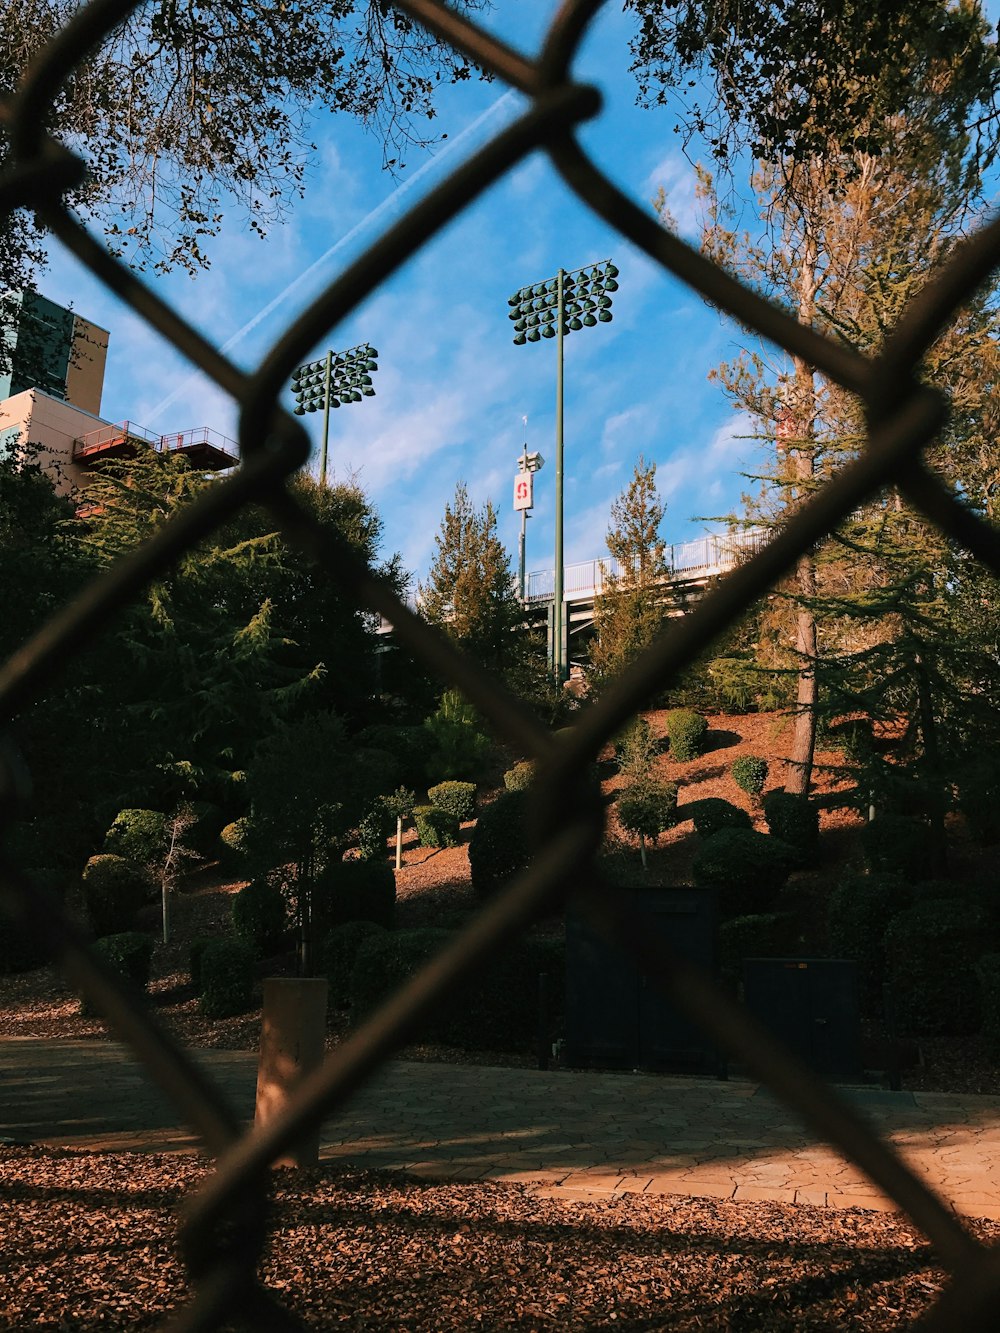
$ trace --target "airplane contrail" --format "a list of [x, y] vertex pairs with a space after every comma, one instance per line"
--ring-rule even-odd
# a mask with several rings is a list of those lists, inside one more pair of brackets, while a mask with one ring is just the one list
[[[340, 251], [388, 212], [398, 211], [405, 197], [429, 171], [441, 165], [472, 134], [517, 96], [515, 90], [511, 89], [504, 93], [461, 131], [441, 152], [425, 161], [418, 170], [341, 237], [226, 341], [222, 344], [221, 351], [227, 353], [283, 304]], [[194, 384], [203, 377], [200, 372], [194, 372], [147, 414], [147, 419], [153, 420], [168, 408]]]

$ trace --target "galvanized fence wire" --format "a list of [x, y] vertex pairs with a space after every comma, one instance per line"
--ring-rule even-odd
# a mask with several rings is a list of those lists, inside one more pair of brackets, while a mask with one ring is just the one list
[[[600, 94], [572, 80], [573, 57], [603, 0], [565, 0], [538, 55], [528, 59], [437, 0], [398, 0], [397, 7], [529, 98], [517, 120], [466, 161], [344, 270], [282, 336], [252, 374], [244, 374], [90, 235], [63, 200], [86, 166], [47, 133], [50, 110], [64, 80], [136, 7], [135, 0], [91, 0], [54, 38], [3, 115], [12, 151], [0, 181], [0, 210], [33, 209], [44, 226], [133, 310], [239, 403], [242, 466], [54, 615], [0, 670], [0, 712], [7, 718], [40, 699], [60, 669], [104, 630], [113, 614], [190, 547], [250, 502], [265, 506], [290, 540], [311, 554], [355, 603], [392, 621], [399, 644], [476, 705], [504, 741], [538, 761], [533, 861], [458, 937], [305, 1080], [282, 1119], [243, 1135], [234, 1109], [148, 1011], [135, 1005], [55, 900], [27, 883], [11, 865], [0, 865], [0, 905], [42, 941], [218, 1158], [216, 1171], [189, 1201], [178, 1232], [194, 1295], [169, 1320], [173, 1330], [213, 1329], [235, 1314], [263, 1328], [298, 1327], [254, 1277], [266, 1233], [268, 1165], [304, 1133], [335, 1113], [403, 1040], [428, 1006], [546, 908], [574, 893], [590, 919], [608, 938], [637, 958], [651, 980], [722, 1047], [763, 1080], [788, 1107], [889, 1194], [928, 1237], [956, 1279], [926, 1321], [929, 1329], [988, 1327], [1000, 1305], [1000, 1257], [975, 1240], [950, 1209], [859, 1116], [690, 965], [677, 957], [651, 924], [604, 888], [595, 865], [603, 814], [578, 776], [625, 723], [865, 499], [891, 483], [933, 522], [1000, 576], [1000, 540], [991, 525], [960, 503], [923, 464], [922, 451], [947, 418], [943, 396], [915, 382], [915, 368], [940, 329], [994, 269], [1000, 252], [1000, 222], [968, 240], [907, 310], [877, 359], [867, 358], [797, 323], [666, 230], [609, 181], [578, 143], [576, 126], [600, 113]], [[336, 536], [320, 528], [284, 484], [309, 457], [308, 437], [277, 401], [293, 370], [318, 342], [481, 193], [534, 151], [543, 151], [581, 201], [668, 271], [737, 320], [861, 397], [869, 424], [868, 446], [796, 511], [778, 534], [658, 639], [568, 732], [554, 739], [524, 704], [405, 606]], [[15, 749], [0, 745], [0, 818], [9, 819], [30, 799], [30, 783]]]

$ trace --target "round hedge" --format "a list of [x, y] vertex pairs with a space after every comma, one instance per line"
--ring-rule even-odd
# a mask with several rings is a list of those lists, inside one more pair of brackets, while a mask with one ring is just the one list
[[[113, 972], [136, 989], [143, 992], [147, 989], [150, 977], [154, 940], [149, 934], [129, 931], [113, 934], [96, 940], [93, 947], [97, 954]], [[98, 1012], [87, 1000], [81, 999], [80, 1008], [81, 1016], [95, 1016]]]
[[673, 709], [666, 714], [666, 728], [669, 741], [670, 756], [678, 762], [686, 762], [697, 758], [702, 752], [708, 727], [706, 719], [700, 714], [688, 709]]
[[87, 914], [95, 935], [108, 936], [127, 930], [137, 912], [149, 897], [150, 881], [142, 867], [117, 855], [106, 853], [89, 858], [82, 873], [83, 896]]
[[765, 759], [753, 756], [740, 756], [731, 764], [730, 773], [734, 782], [755, 801], [761, 797], [768, 776], [769, 766]]
[[719, 831], [707, 838], [695, 858], [692, 866], [695, 883], [701, 887], [714, 887], [718, 892], [720, 910], [724, 916], [766, 913], [770, 910], [795, 863], [794, 851], [777, 838], [748, 829], [730, 828]]
[[104, 844], [106, 852], [119, 856], [143, 866], [152, 865], [162, 861], [166, 853], [169, 841], [166, 817], [161, 811], [141, 809], [124, 809], [117, 814], [105, 836]]
[[527, 835], [528, 795], [523, 791], [505, 791], [480, 813], [469, 843], [469, 857], [472, 886], [477, 895], [484, 899], [493, 895], [515, 874], [526, 867], [530, 860]]
[[645, 779], [621, 789], [616, 802], [619, 822], [628, 832], [648, 838], [654, 841], [673, 824], [677, 805], [678, 788], [676, 784]]
[[503, 774], [504, 787], [508, 791], [517, 792], [526, 790], [534, 780], [535, 772], [535, 765], [533, 761], [527, 760], [521, 760]]
[[740, 807], [721, 798], [707, 797], [689, 803], [679, 809], [679, 819], [692, 818], [697, 834], [706, 838], [722, 830], [731, 828], [752, 829], [753, 822], [749, 814]]
[[200, 1008], [205, 1015], [212, 1018], [231, 1017], [245, 1012], [253, 1006], [254, 960], [252, 949], [244, 941], [234, 937], [225, 937], [211, 941], [201, 952], [199, 967], [201, 996]]
[[231, 910], [232, 922], [237, 935], [251, 946], [257, 957], [268, 957], [279, 951], [283, 942], [287, 924], [285, 901], [280, 890], [264, 879], [256, 879], [235, 894]]
[[413, 817], [420, 845], [431, 848], [442, 848], [455, 847], [460, 844], [460, 829], [458, 817], [450, 811], [431, 805], [414, 806]]
[[773, 791], [763, 799], [763, 811], [770, 832], [789, 845], [805, 853], [816, 848], [819, 837], [819, 816], [817, 807], [807, 797], [781, 791]]

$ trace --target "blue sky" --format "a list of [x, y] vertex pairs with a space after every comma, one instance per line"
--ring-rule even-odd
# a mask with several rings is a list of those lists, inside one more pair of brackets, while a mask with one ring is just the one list
[[[612, 323], [572, 334], [566, 341], [566, 560], [602, 556], [611, 501], [626, 486], [638, 455], [655, 460], [667, 514], [662, 534], [669, 543], [689, 540], [712, 527], [691, 520], [735, 507], [759, 448], [707, 372], [736, 349], [738, 335], [697, 297], [659, 270], [574, 199], [543, 156], [537, 154], [484, 196], [315, 349], [315, 355], [368, 340], [381, 352], [375, 398], [338, 410], [331, 418], [330, 466], [337, 477], [357, 476], [384, 518], [386, 553], [397, 549], [416, 578], [425, 577], [445, 503], [463, 479], [477, 503], [492, 498], [515, 563], [519, 521], [510, 500], [527, 415], [527, 443], [548, 461], [536, 479], [535, 508], [528, 529], [528, 569], [550, 568], [553, 563], [555, 342], [513, 346], [506, 298], [519, 287], [610, 256], [621, 270]], [[252, 366], [341, 267], [478, 145], [515, 117], [524, 103], [500, 84], [469, 83], [443, 92], [438, 125], [450, 138], [433, 156], [413, 149], [401, 179], [382, 172], [380, 145], [346, 117], [321, 116], [312, 132], [320, 146], [304, 198], [263, 242], [232, 212], [207, 274], [156, 279], [158, 290], [244, 366]], [[111, 332], [103, 416], [128, 419], [164, 433], [204, 424], [235, 435], [233, 404], [69, 259], [56, 251], [39, 287]], [[662, 185], [682, 234], [698, 234], [693, 174], [667, 112], [637, 109], [634, 78], [628, 73], [631, 20], [609, 5], [591, 33], [576, 72], [605, 92], [606, 111], [584, 131], [584, 141], [611, 176], [647, 208]], [[499, 0], [490, 24], [524, 50], [534, 50], [556, 0]], [[303, 418], [319, 449], [323, 414]]]

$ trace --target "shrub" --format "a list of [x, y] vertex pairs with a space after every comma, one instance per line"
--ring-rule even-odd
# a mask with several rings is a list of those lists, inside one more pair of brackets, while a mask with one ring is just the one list
[[282, 944], [287, 924], [285, 901], [280, 891], [266, 880], [258, 877], [238, 892], [233, 900], [231, 914], [233, 925], [237, 935], [249, 944], [257, 957], [267, 957], [277, 952]]
[[150, 887], [148, 876], [141, 867], [114, 854], [101, 854], [88, 859], [82, 874], [83, 895], [87, 914], [96, 936], [109, 936], [121, 931], [130, 925], [135, 914], [147, 899]]
[[749, 829], [732, 828], [721, 830], [706, 838], [693, 863], [694, 882], [701, 887], [714, 887], [718, 890], [720, 910], [725, 916], [761, 913], [768, 910], [788, 877], [794, 860], [792, 849], [778, 839]]
[[145, 809], [124, 809], [116, 816], [106, 834], [104, 844], [106, 852], [116, 855], [142, 866], [149, 866], [163, 860], [168, 846], [167, 819], [162, 812]]
[[[520, 939], [503, 947], [422, 1018], [413, 1039], [440, 1042], [469, 1049], [525, 1050], [533, 1048], [538, 1022], [538, 974], [544, 971], [550, 975], [549, 995], [557, 1002], [564, 989], [564, 953], [561, 941]], [[351, 980], [354, 1019], [363, 1018], [453, 940], [454, 932], [436, 928], [424, 928], [373, 937], [362, 943], [356, 954]]]
[[930, 831], [920, 819], [907, 816], [887, 814], [879, 816], [864, 828], [861, 834], [861, 840], [867, 861], [873, 872], [898, 874], [912, 882], [924, 877], [931, 863]]
[[362, 945], [370, 939], [385, 934], [385, 928], [372, 921], [366, 920], [356, 920], [343, 923], [330, 930], [322, 946], [321, 968], [328, 981], [331, 1004], [339, 1008], [348, 1007], [352, 1000], [351, 977], [356, 957]]
[[677, 803], [678, 788], [676, 784], [648, 779], [623, 788], [617, 798], [617, 811], [619, 822], [629, 832], [654, 841], [673, 824]]
[[382, 751], [392, 756], [398, 766], [399, 780], [410, 787], [421, 787], [427, 781], [427, 734], [423, 726], [394, 726], [386, 724], [378, 724], [363, 728], [354, 739], [360, 748]]
[[413, 816], [420, 844], [426, 847], [437, 848], [458, 846], [460, 842], [459, 820], [453, 813], [431, 805], [414, 807]]
[[[149, 983], [154, 942], [150, 935], [139, 932], [124, 932], [106, 936], [95, 941], [94, 950], [111, 970], [138, 990], [145, 992]], [[80, 1013], [86, 1016], [94, 1016], [97, 1011], [83, 998], [80, 1005]]]
[[742, 808], [721, 798], [707, 797], [688, 803], [678, 810], [678, 819], [683, 820], [689, 818], [693, 820], [696, 832], [703, 837], [708, 837], [724, 829], [731, 828], [752, 829], [753, 822], [749, 814]]
[[250, 875], [253, 858], [252, 851], [252, 829], [251, 820], [247, 817], [242, 817], [223, 827], [219, 835], [220, 853], [220, 861], [223, 869], [233, 875]]
[[637, 781], [649, 774], [656, 748], [648, 721], [638, 715], [619, 735], [614, 742], [614, 753], [619, 772]]
[[827, 926], [829, 943], [833, 956], [853, 960], [857, 963], [859, 980], [864, 1001], [870, 1009], [879, 1005], [885, 972], [884, 938], [887, 927], [894, 916], [912, 904], [912, 892], [901, 876], [873, 874], [866, 876], [853, 876], [844, 880], [833, 889], [827, 901]]
[[984, 845], [991, 846], [1000, 841], [1000, 770], [995, 762], [984, 760], [971, 764], [960, 776], [958, 782], [958, 805], [974, 838]]
[[763, 792], [769, 769], [767, 761], [759, 757], [741, 756], [732, 763], [730, 773], [734, 782], [755, 801], [759, 800]]
[[189, 950], [189, 968], [191, 983], [196, 993], [200, 994], [202, 989], [201, 972], [201, 964], [205, 949], [217, 940], [218, 936], [199, 936], [192, 941]]
[[764, 816], [770, 832], [790, 846], [807, 853], [817, 846], [819, 835], [819, 819], [817, 807], [807, 797], [781, 791], [775, 791], [768, 794], [763, 801]]
[[521, 760], [503, 774], [504, 785], [507, 791], [516, 792], [526, 790], [534, 780], [535, 772], [535, 765], [533, 761]]
[[994, 1061], [1000, 1060], [1000, 953], [988, 953], [979, 958], [974, 967], [979, 990], [979, 1003], [981, 1018], [981, 1033], [989, 1058]]
[[522, 791], [506, 791], [480, 813], [469, 843], [469, 858], [472, 886], [477, 895], [484, 899], [494, 894], [515, 874], [527, 866], [530, 859], [527, 832], [528, 795]]
[[252, 950], [244, 941], [234, 937], [223, 937], [211, 941], [202, 951], [200, 960], [201, 1010], [207, 1017], [220, 1018], [241, 1014], [251, 1008], [253, 1003], [254, 959]]
[[395, 825], [395, 815], [391, 813], [384, 799], [379, 798], [360, 821], [358, 828], [358, 846], [362, 860], [379, 860], [386, 856], [386, 842]]
[[689, 709], [675, 709], [668, 712], [666, 718], [666, 726], [672, 758], [680, 762], [685, 762], [695, 759], [701, 754], [708, 725], [703, 716]]
[[427, 770], [446, 780], [453, 779], [467, 780], [476, 778], [492, 752], [493, 747], [489, 737], [479, 730], [478, 719], [474, 709], [464, 701], [458, 691], [450, 690], [444, 694], [437, 712], [424, 720], [425, 748], [429, 740], [431, 751], [426, 764]]
[[433, 807], [452, 813], [459, 821], [467, 821], [474, 818], [476, 805], [476, 787], [474, 783], [455, 781], [445, 781], [428, 789], [428, 797]]
[[758, 957], [786, 957], [796, 951], [796, 916], [791, 912], [770, 912], [736, 916], [720, 923], [718, 935], [718, 956], [720, 972], [730, 986], [734, 986], [741, 980], [743, 959]]
[[317, 876], [313, 891], [313, 908], [321, 933], [348, 922], [368, 921], [391, 931], [394, 924], [396, 893], [395, 874], [386, 862], [353, 860], [332, 862]]
[[220, 806], [206, 801], [194, 801], [190, 806], [193, 820], [186, 834], [186, 840], [192, 849], [205, 856], [215, 850], [222, 829], [227, 821]]
[[980, 1022], [979, 991], [972, 963], [983, 954], [991, 951], [996, 942], [985, 910], [976, 904], [951, 901], [924, 901], [897, 914], [890, 923], [885, 934], [887, 997], [894, 1026], [903, 1034], [916, 1036], [940, 1034], [964, 1035], [977, 1031]]

